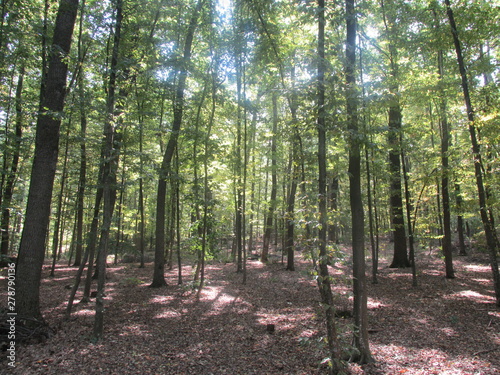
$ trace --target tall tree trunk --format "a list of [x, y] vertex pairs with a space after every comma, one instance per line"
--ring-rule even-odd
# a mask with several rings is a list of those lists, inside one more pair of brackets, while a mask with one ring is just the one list
[[401, 174], [401, 168], [399, 134], [401, 131], [401, 109], [399, 104], [391, 106], [389, 110], [389, 142], [391, 149], [389, 154], [390, 170], [390, 195], [391, 217], [394, 245], [394, 253], [392, 262], [390, 268], [402, 268], [411, 266], [408, 259], [406, 241], [406, 235], [403, 210]]
[[327, 249], [326, 245], [327, 239], [327, 210], [326, 177], [327, 170], [326, 163], [326, 124], [325, 95], [325, 73], [326, 69], [325, 58], [325, 0], [318, 0], [318, 46], [317, 111], [318, 151], [318, 167], [319, 223], [320, 227], [318, 240], [319, 246], [319, 272], [318, 285], [320, 292], [322, 302], [325, 309], [328, 346], [331, 361], [330, 374], [340, 374], [345, 367], [341, 359], [342, 355], [342, 351], [337, 334], [337, 329], [335, 321], [335, 311], [333, 295], [331, 287], [331, 280], [328, 268]]
[[[338, 211], [338, 206], [339, 184], [339, 179], [337, 175], [333, 176], [330, 184], [329, 193], [329, 199], [331, 212], [334, 213]], [[328, 225], [328, 240], [333, 243], [337, 243], [339, 241], [338, 232], [338, 225], [335, 221], [334, 223]]]
[[288, 99], [292, 120], [291, 125], [292, 129], [291, 144], [291, 163], [292, 161], [291, 179], [287, 202], [286, 224], [285, 245], [285, 250], [287, 254], [287, 265], [286, 270], [295, 271], [294, 257], [295, 247], [294, 243], [295, 215], [295, 204], [297, 188], [301, 177], [300, 168], [301, 139], [298, 127], [299, 123], [297, 116], [297, 101], [295, 89], [295, 66], [292, 66], [291, 72], [292, 92]]
[[235, 177], [234, 181], [235, 187], [235, 238], [237, 262], [237, 272], [243, 273], [244, 269], [243, 264], [243, 245], [245, 233], [243, 228], [244, 224], [244, 199], [243, 170], [247, 168], [244, 164], [242, 154], [244, 145], [242, 141], [244, 134], [244, 130], [242, 133], [242, 124], [245, 120], [244, 115], [246, 111], [243, 110], [245, 105], [244, 100], [244, 87], [245, 83], [244, 68], [244, 61], [245, 50], [244, 45], [245, 41], [244, 37], [243, 24], [240, 8], [235, 11], [237, 20], [235, 40], [235, 71], [236, 79], [237, 99], [236, 140], [234, 153], [235, 163]]
[[101, 228], [96, 269], [98, 277], [97, 284], [97, 293], [95, 307], [95, 314], [93, 335], [95, 339], [100, 339], [103, 337], [104, 315], [104, 299], [106, 268], [106, 261], [108, 252], [109, 236], [116, 199], [117, 177], [117, 172], [120, 148], [120, 137], [117, 131], [122, 122], [115, 112], [117, 79], [118, 75], [119, 53], [121, 39], [123, 15], [123, 0], [116, 0], [116, 20], [110, 70], [109, 82], [107, 87], [106, 120], [104, 125], [102, 151], [103, 159], [101, 162], [103, 166], [103, 171], [99, 185], [101, 185], [103, 190], [103, 216]]
[[[175, 220], [175, 231], [171, 232], [176, 234], [176, 251], [177, 255], [178, 275], [178, 285], [182, 285], [183, 282], [182, 277], [182, 269], [181, 246], [181, 235], [180, 228], [181, 224], [180, 191], [180, 183], [179, 179], [175, 179], [172, 186], [173, 193], [172, 206], [172, 211], [174, 212], [172, 215], [172, 220]], [[177, 175], [179, 172], [179, 167], [178, 154], [176, 158], [175, 169]], [[174, 241], [173, 237], [172, 239], [173, 243]], [[171, 226], [174, 227], [174, 224]]]
[[[80, 159], [79, 176], [76, 203], [76, 236], [75, 257], [75, 261], [73, 265], [75, 267], [80, 265], [82, 260], [83, 246], [83, 227], [84, 207], [84, 203], [86, 184], [87, 154], [86, 149], [86, 137], [87, 121], [85, 107], [83, 81], [79, 83], [80, 107]], [[83, 75], [82, 71], [79, 75]]]
[[62, 239], [60, 236], [60, 231], [62, 219], [63, 205], [63, 201], [67, 176], [68, 153], [69, 151], [69, 136], [71, 128], [71, 119], [70, 119], [66, 133], [66, 141], [62, 171], [60, 189], [57, 200], [56, 215], [54, 226], [53, 238], [52, 245], [52, 264], [50, 274], [52, 278], [55, 274], [55, 269], [57, 258], [57, 254], [59, 243]]
[[199, 296], [204, 285], [205, 281], [205, 261], [207, 249], [209, 245], [209, 241], [208, 237], [210, 233], [209, 220], [212, 202], [212, 195], [209, 184], [209, 172], [210, 140], [211, 133], [215, 117], [217, 93], [217, 73], [218, 67], [216, 66], [212, 75], [212, 91], [211, 96], [212, 104], [207, 128], [204, 141], [204, 156], [203, 161], [204, 175], [203, 179], [204, 183], [203, 206], [202, 229], [201, 260], [201, 266], [200, 285], [198, 291], [198, 296]]
[[[372, 167], [370, 161], [370, 156], [368, 147], [365, 144], [365, 162], [367, 186], [367, 198], [369, 222], [369, 232], [371, 249], [372, 263], [372, 284], [378, 284], [378, 259], [379, 255], [378, 242], [378, 222], [375, 220], [376, 216], [376, 204], [375, 197], [376, 185], [374, 180], [373, 183], [373, 191], [372, 188]], [[361, 45], [359, 56], [359, 61], [360, 79], [362, 91], [363, 113], [362, 120], [364, 132], [368, 135], [367, 126], [367, 117], [368, 117], [365, 104], [365, 92], [363, 78], [363, 62], [362, 47]], [[375, 232], [377, 232], [377, 240], [376, 237]]]
[[[442, 248], [445, 259], [445, 266], [446, 278], [455, 278], [452, 257], [452, 243], [451, 220], [450, 198], [449, 187], [449, 177], [450, 173], [449, 162], [449, 148], [451, 141], [451, 134], [447, 117], [447, 104], [444, 90], [442, 86], [444, 77], [444, 71], [443, 50], [438, 50], [438, 72], [440, 88], [439, 89], [440, 98], [439, 103], [439, 117], [441, 140], [441, 164], [442, 168], [441, 185], [443, 221], [443, 237]], [[436, 20], [436, 25], [439, 25], [436, 13], [434, 9], [433, 13]]]
[[398, 99], [399, 87], [397, 82], [399, 78], [399, 72], [397, 58], [397, 51], [392, 40], [392, 36], [394, 33], [392, 21], [388, 19], [384, 0], [381, 0], [385, 28], [389, 36], [390, 80], [392, 80], [390, 84], [393, 97], [389, 107], [388, 120], [388, 141], [390, 150], [389, 152], [390, 194], [391, 220], [394, 244], [394, 254], [390, 268], [404, 268], [410, 266], [407, 250], [405, 225], [404, 221], [402, 192], [401, 171], [401, 162], [400, 157], [401, 153], [400, 134], [402, 130], [402, 110]]
[[69, 54], [78, 6], [78, 0], [61, 0], [58, 11], [55, 26], [49, 65], [45, 87], [41, 91], [41, 111], [38, 117], [37, 122], [34, 160], [32, 168], [24, 228], [19, 251], [16, 282], [17, 282], [16, 306], [18, 314], [27, 318], [43, 319], [40, 309], [40, 289], [41, 274], [45, 252], [44, 245], [46, 241], [50, 212], [50, 207], [57, 161], [60, 125], [66, 92], [67, 60], [66, 56]]
[[273, 219], [275, 216], [277, 193], [277, 148], [276, 141], [278, 129], [277, 95], [273, 93], [272, 100], [273, 112], [271, 144], [271, 191], [267, 214], [265, 220], [264, 228], [263, 247], [261, 257], [262, 262], [268, 262], [269, 245], [271, 241], [271, 237], [273, 226]]
[[12, 160], [2, 197], [2, 203], [3, 207], [0, 227], [1, 229], [1, 246], [0, 253], [3, 255], [7, 255], [9, 251], [9, 239], [10, 211], [10, 207], [13, 194], [15, 181], [17, 177], [17, 173], [19, 164], [20, 150], [22, 135], [23, 120], [22, 105], [22, 93], [25, 70], [24, 65], [20, 67], [15, 97], [16, 101], [15, 106], [16, 113], [15, 124], [15, 130], [12, 154]]
[[[250, 199], [251, 205], [250, 210], [248, 235], [247, 250], [249, 254], [252, 254], [254, 250], [254, 239], [255, 235], [254, 226], [254, 221], [255, 213], [259, 211], [256, 207], [256, 199], [255, 195], [256, 187], [255, 179], [252, 179], [251, 186], [251, 194]], [[251, 137], [250, 142], [252, 149], [254, 149], [256, 140], [256, 131], [257, 117], [258, 113], [255, 108], [252, 115], [251, 130]], [[252, 169], [251, 173], [253, 177], [257, 175], [257, 167], [255, 161], [255, 152], [252, 152], [251, 157], [250, 164], [252, 165]]]
[[354, 0], [346, 0], [346, 63], [345, 68], [347, 89], [346, 94], [348, 127], [349, 131], [349, 164], [350, 198], [352, 229], [353, 275], [353, 289], [354, 301], [353, 305], [354, 327], [353, 345], [355, 349], [351, 355], [350, 361], [358, 362], [362, 364], [374, 362], [370, 351], [368, 337], [367, 293], [366, 282], [364, 244], [364, 213], [361, 186], [361, 146], [358, 122], [358, 96], [356, 84], [356, 48], [357, 20]]
[[184, 45], [184, 51], [177, 86], [173, 111], [173, 120], [170, 138], [167, 144], [160, 169], [157, 193], [155, 240], [155, 254], [153, 278], [151, 287], [161, 287], [166, 285], [164, 274], [165, 256], [165, 210], [167, 186], [167, 179], [171, 171], [171, 163], [177, 144], [177, 140], [181, 129], [184, 106], [184, 94], [188, 70], [188, 65], [191, 59], [191, 51], [195, 32], [198, 22], [198, 15], [205, 0], [198, 0], [197, 5], [189, 24]]
[[457, 229], [459, 240], [459, 255], [462, 256], [468, 255], [467, 254], [465, 243], [464, 228], [464, 222], [462, 212], [463, 199], [461, 195], [461, 189], [459, 184], [455, 182], [455, 196], [456, 210], [458, 211], [457, 218]]
[[409, 175], [408, 170], [407, 163], [404, 151], [402, 150], [401, 156], [403, 172], [404, 186], [405, 196], [406, 210], [406, 214], [408, 226], [409, 248], [409, 259], [411, 267], [412, 273], [412, 286], [417, 288], [418, 284], [416, 270], [415, 250], [414, 241], [414, 227], [412, 226], [411, 215], [413, 208], [409, 187]]
[[493, 278], [497, 306], [500, 306], [500, 276], [497, 257], [498, 251], [495, 229], [488, 215], [488, 205], [483, 180], [483, 169], [480, 145], [477, 138], [475, 122], [475, 114], [470, 95], [467, 74], [462, 52], [461, 42], [459, 38], [458, 31], [451, 6], [450, 0], [445, 0], [448, 18], [450, 25], [456, 52], [462, 84], [462, 86], [469, 124], [469, 131], [471, 139], [475, 170], [476, 183], [478, 191], [478, 197], [480, 210], [480, 214], [484, 229], [488, 248]]
[[122, 213], [123, 211], [123, 204], [125, 197], [125, 185], [126, 163], [126, 152], [124, 148], [123, 153], [121, 173], [121, 180], [119, 186], [120, 191], [116, 208], [117, 212], [116, 217], [116, 228], [114, 250], [114, 258], [113, 263], [116, 265], [118, 262], [118, 252], [120, 251], [122, 242], [124, 237], [124, 226], [125, 226]]
[[378, 281], [377, 274], [378, 276], [378, 259], [379, 253], [375, 233], [377, 224], [374, 219], [374, 195], [372, 192], [372, 188], [371, 167], [368, 148], [365, 148], [365, 161], [367, 176], [367, 200], [368, 204], [369, 224], [370, 243], [371, 247], [372, 261], [372, 283], [377, 285]]
[[144, 189], [143, 178], [144, 172], [143, 139], [143, 122], [141, 118], [139, 131], [140, 133], [140, 138], [139, 143], [140, 147], [139, 154], [140, 152], [140, 157], [139, 161], [140, 165], [139, 190], [139, 205], [138, 209], [139, 213], [139, 240], [140, 262], [140, 269], [145, 267], [144, 261], [145, 245], [145, 221], [144, 198]]
[[86, 4], [86, 0], [82, 0], [81, 5], [79, 28], [78, 47], [78, 61], [80, 65], [77, 84], [78, 88], [78, 100], [80, 116], [80, 161], [78, 187], [76, 201], [76, 232], [75, 261], [73, 266], [77, 267], [82, 263], [83, 244], [83, 228], [84, 206], [86, 183], [87, 163], [86, 140], [87, 121], [86, 110], [85, 87], [84, 78], [85, 72], [83, 63], [85, 54], [83, 46], [83, 35], [85, 14]]

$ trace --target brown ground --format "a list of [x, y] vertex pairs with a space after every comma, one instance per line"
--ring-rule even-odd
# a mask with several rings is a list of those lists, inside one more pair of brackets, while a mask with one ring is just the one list
[[[299, 260], [296, 273], [285, 271], [280, 263], [264, 265], [257, 261], [248, 261], [248, 283], [243, 286], [241, 274], [236, 274], [234, 264], [211, 264], [207, 270], [207, 284], [199, 300], [188, 286], [176, 286], [177, 270], [167, 271], [168, 288], [152, 289], [148, 287], [152, 274], [151, 263], [144, 269], [138, 269], [136, 264], [109, 267], [105, 340], [92, 344], [90, 337], [93, 325], [93, 304], [76, 307], [71, 321], [65, 322], [62, 318], [75, 269], [59, 266], [55, 278], [44, 278], [42, 290], [44, 316], [56, 332], [50, 339], [42, 343], [18, 346], [17, 351], [17, 365], [12, 374], [246, 374], [323, 374], [327, 371], [320, 364], [326, 353], [321, 338], [324, 334], [318, 289], [308, 273], [310, 264]], [[412, 288], [410, 271], [388, 269], [382, 261], [378, 285], [369, 284], [369, 313], [371, 350], [378, 363], [365, 366], [350, 365], [351, 374], [500, 374], [500, 311], [494, 304], [490, 270], [482, 257], [462, 257], [455, 260], [457, 278], [451, 281], [442, 277], [442, 260], [426, 255], [420, 255], [419, 287]], [[339, 310], [348, 310], [350, 305], [349, 277], [341, 275], [347, 271], [348, 265], [336, 268], [338, 305]], [[350, 319], [339, 318], [340, 332], [346, 343], [350, 341]], [[183, 269], [186, 281], [191, 277], [191, 266]], [[275, 324], [274, 334], [266, 331], [267, 324]], [[6, 360], [1, 358], [0, 373], [7, 367]], [[5, 288], [2, 288], [2, 307], [6, 305]]]

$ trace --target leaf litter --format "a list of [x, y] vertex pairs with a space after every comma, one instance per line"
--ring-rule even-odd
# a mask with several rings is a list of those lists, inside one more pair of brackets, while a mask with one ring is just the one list
[[[16, 355], [16, 367], [9, 373], [16, 374], [227, 374], [326, 374], [327, 370], [322, 361], [327, 355], [324, 339], [325, 331], [317, 286], [310, 274], [311, 264], [298, 257], [296, 271], [286, 271], [280, 262], [264, 264], [252, 259], [247, 262], [247, 283], [243, 286], [241, 274], [235, 272], [234, 264], [213, 263], [206, 266], [206, 286], [198, 298], [193, 287], [177, 284], [177, 269], [166, 271], [167, 288], [148, 288], [152, 274], [151, 263], [141, 270], [135, 263], [108, 267], [105, 322], [105, 339], [96, 343], [91, 340], [94, 304], [76, 305], [70, 321], [63, 320], [68, 294], [67, 285], [77, 270], [58, 264], [55, 278], [48, 278], [49, 267], [45, 267], [41, 290], [43, 315], [56, 333], [43, 342], [18, 345]], [[381, 262], [377, 285], [368, 283], [370, 348], [377, 362], [369, 365], [349, 364], [350, 374], [416, 374], [491, 375], [500, 373], [500, 313], [495, 304], [490, 270], [484, 258], [476, 256], [455, 258], [456, 279], [444, 279], [442, 259], [428, 256], [419, 272], [418, 287], [411, 287], [411, 270], [389, 269], [386, 262]], [[345, 313], [352, 307], [348, 261], [331, 268], [335, 281], [336, 309]], [[351, 343], [352, 316], [338, 313], [339, 336], [346, 347]], [[183, 272], [185, 279], [193, 272], [190, 266], [184, 266]], [[2, 307], [6, 302], [6, 288], [2, 288]], [[5, 351], [0, 372], [7, 367]], [[6, 283], [3, 272], [1, 283]]]

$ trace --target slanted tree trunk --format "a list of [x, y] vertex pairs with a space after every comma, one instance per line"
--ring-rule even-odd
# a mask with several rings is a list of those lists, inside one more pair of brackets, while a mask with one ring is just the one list
[[166, 285], [164, 274], [165, 256], [165, 210], [167, 186], [167, 179], [171, 171], [171, 163], [177, 144], [177, 140], [181, 129], [184, 106], [184, 94], [188, 70], [188, 65], [191, 59], [191, 51], [195, 32], [198, 22], [198, 15], [204, 2], [203, 0], [198, 0], [196, 8], [190, 22], [187, 32], [184, 47], [184, 51], [180, 69], [173, 109], [173, 120], [170, 138], [167, 144], [160, 169], [156, 205], [155, 254], [153, 279], [150, 287], [161, 287]]
[[78, 7], [78, 0], [61, 0], [57, 15], [45, 87], [41, 91], [41, 109], [37, 121], [34, 159], [32, 168], [24, 228], [21, 241], [17, 265], [16, 289], [16, 307], [19, 315], [28, 318], [43, 319], [40, 309], [40, 295], [39, 291], [45, 251], [45, 245], [50, 214], [50, 207], [57, 161], [59, 141], [59, 133], [66, 92], [67, 61]]
[[361, 186], [361, 146], [358, 122], [358, 96], [356, 84], [356, 46], [357, 20], [354, 0], [346, 0], [346, 59], [345, 68], [347, 89], [346, 91], [347, 117], [349, 133], [349, 164], [350, 198], [352, 230], [353, 276], [353, 289], [354, 301], [353, 305], [354, 327], [353, 344], [354, 350], [351, 355], [350, 361], [358, 362], [362, 364], [374, 362], [370, 351], [368, 337], [368, 319], [364, 245], [364, 213]]
[[483, 181], [483, 169], [480, 145], [477, 138], [475, 122], [475, 114], [470, 94], [466, 69], [463, 57], [461, 43], [459, 38], [458, 31], [453, 12], [451, 7], [450, 0], [445, 0], [447, 10], [447, 14], [450, 25], [455, 47], [461, 79], [462, 86], [469, 124], [469, 131], [471, 139], [476, 181], [481, 219], [485, 233], [488, 249], [493, 278], [497, 306], [500, 306], [500, 276], [497, 257], [498, 252], [495, 228], [490, 219], [488, 212], [488, 203], [486, 197], [486, 193]]

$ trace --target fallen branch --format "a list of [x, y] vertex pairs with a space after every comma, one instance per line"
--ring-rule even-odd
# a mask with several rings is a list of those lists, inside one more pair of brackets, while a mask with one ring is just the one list
[[480, 355], [485, 354], [499, 350], [497, 349], [499, 348], [495, 348], [493, 349], [492, 349], [480, 351], [473, 353], [473, 356], [477, 356]]

